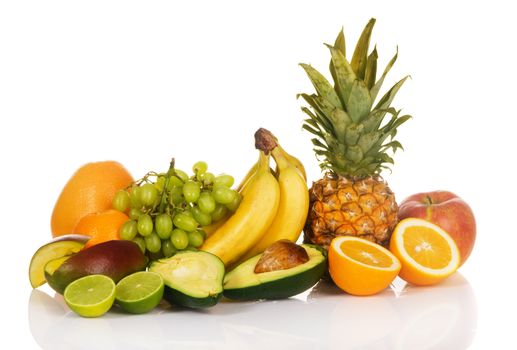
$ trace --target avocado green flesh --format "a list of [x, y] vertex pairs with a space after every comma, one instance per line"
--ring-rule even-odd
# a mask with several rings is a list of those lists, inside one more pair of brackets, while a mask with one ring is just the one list
[[164, 297], [171, 303], [187, 307], [196, 308], [201, 308], [215, 305], [219, 300], [223, 291], [222, 282], [225, 271], [224, 265], [220, 259], [214, 255], [206, 252], [198, 251], [192, 252], [181, 252], [169, 258], [163, 259], [153, 262], [148, 270], [160, 274], [164, 280], [165, 288]]
[[246, 261], [227, 274], [224, 281], [224, 294], [227, 298], [243, 300], [268, 299], [278, 299], [287, 298], [303, 292], [318, 282], [326, 270], [326, 259], [319, 250], [307, 245], [302, 245], [309, 255], [309, 260], [305, 263], [289, 269], [260, 273], [254, 272], [255, 267], [261, 256], [261, 255], [256, 256]]

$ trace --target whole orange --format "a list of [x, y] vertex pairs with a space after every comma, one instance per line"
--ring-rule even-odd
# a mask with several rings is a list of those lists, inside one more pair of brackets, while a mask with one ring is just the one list
[[92, 213], [81, 218], [73, 230], [73, 234], [81, 234], [93, 237], [86, 243], [85, 248], [87, 248], [99, 243], [107, 241], [120, 239], [119, 232], [120, 226], [130, 218], [123, 213], [113, 209], [111, 209], [98, 213]]
[[55, 237], [72, 233], [79, 220], [87, 214], [101, 212], [111, 208], [113, 198], [117, 190], [125, 188], [133, 182], [133, 178], [123, 165], [115, 161], [92, 162], [84, 165], [77, 170], [69, 180], [63, 189], [54, 207], [51, 219], [51, 228], [52, 236]]

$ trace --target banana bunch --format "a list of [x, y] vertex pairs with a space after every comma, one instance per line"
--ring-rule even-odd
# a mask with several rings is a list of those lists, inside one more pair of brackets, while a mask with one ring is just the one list
[[[262, 252], [273, 243], [281, 239], [287, 239], [295, 243], [300, 235], [306, 220], [309, 206], [309, 198], [305, 170], [301, 162], [289, 154], [278, 144], [278, 140], [268, 131], [260, 128], [255, 135], [256, 147], [259, 151], [259, 160], [248, 172], [237, 189], [243, 197], [242, 201], [236, 212], [225, 220], [220, 221], [212, 226], [209, 235], [201, 249], [214, 254], [221, 258], [226, 266], [233, 265]], [[270, 159], [272, 155], [276, 163], [277, 168], [274, 172], [270, 166]]]

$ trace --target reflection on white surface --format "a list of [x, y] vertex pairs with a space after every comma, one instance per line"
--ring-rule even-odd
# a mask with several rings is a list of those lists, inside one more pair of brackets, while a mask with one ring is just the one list
[[477, 322], [477, 310], [475, 296], [469, 283], [461, 274], [457, 273], [441, 284], [431, 287], [412, 287], [397, 279], [392, 287], [377, 295], [369, 297], [356, 297], [345, 294], [328, 282], [321, 282], [310, 291], [293, 298], [279, 301], [237, 302], [224, 301], [212, 308], [204, 311], [193, 311], [174, 308], [164, 303], [152, 312], [144, 315], [128, 315], [114, 307], [108, 314], [96, 319], [81, 318], [69, 310], [59, 295], [52, 297], [40, 290], [33, 290], [29, 302], [29, 323], [32, 335], [43, 349], [155, 349], [175, 348], [188, 349], [433, 349], [466, 349], [473, 340]]

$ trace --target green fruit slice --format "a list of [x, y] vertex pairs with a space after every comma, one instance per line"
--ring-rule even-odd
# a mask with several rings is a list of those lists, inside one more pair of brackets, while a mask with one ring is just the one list
[[102, 315], [108, 311], [114, 303], [115, 297], [115, 282], [110, 278], [103, 275], [88, 275], [74, 281], [67, 286], [64, 292], [64, 297], [65, 301], [71, 310], [84, 317], [97, 317]]
[[32, 288], [36, 288], [42, 285], [46, 282], [44, 274], [44, 268], [47, 263], [52, 260], [66, 256], [72, 255], [80, 251], [91, 237], [82, 235], [72, 234], [61, 236], [42, 246], [35, 252], [31, 260], [29, 268], [29, 277]]
[[125, 277], [116, 285], [115, 296], [116, 303], [125, 311], [130, 313], [139, 314], [145, 313], [150, 311], [156, 307], [162, 299], [164, 291], [164, 283], [162, 277], [156, 273], [143, 271], [141, 272], [137, 272]]
[[262, 256], [262, 253], [245, 261], [226, 274], [224, 280], [224, 296], [229, 299], [240, 300], [275, 299], [279, 299], [288, 298], [303, 292], [317, 283], [322, 277], [327, 269], [326, 258], [320, 249], [312, 245], [304, 244], [302, 246], [306, 251], [309, 257], [308, 261], [297, 266], [288, 269], [258, 273], [254, 272], [255, 267]]
[[160, 274], [164, 281], [165, 287], [164, 294], [164, 298], [172, 304], [190, 308], [205, 308], [213, 306], [221, 299], [223, 290], [222, 284], [225, 271], [224, 265], [220, 258], [208, 252], [186, 250], [178, 253], [169, 258], [160, 259], [151, 263], [149, 271]]

